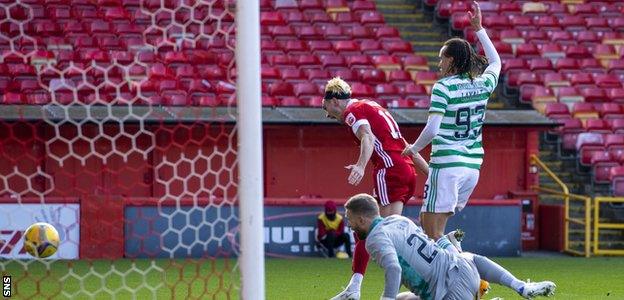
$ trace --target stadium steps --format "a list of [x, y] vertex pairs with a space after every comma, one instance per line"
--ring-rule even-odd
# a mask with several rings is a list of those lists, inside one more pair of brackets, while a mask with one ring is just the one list
[[[543, 137], [540, 143], [539, 157], [568, 187], [572, 193], [583, 195], [610, 195], [610, 185], [602, 185], [592, 184], [591, 173], [579, 172], [576, 165], [576, 160], [561, 160], [557, 154], [557, 145], [546, 143]], [[624, 249], [624, 230], [618, 230], [605, 229], [600, 230], [599, 245], [600, 249]], [[600, 222], [609, 223], [614, 222], [624, 222], [624, 208], [614, 207], [608, 204], [603, 204], [600, 209]], [[571, 224], [569, 231], [570, 247], [577, 250], [582, 250], [584, 246], [585, 230], [581, 225]], [[582, 219], [585, 215], [585, 210], [584, 203], [577, 201], [570, 201], [569, 216], [572, 218]], [[540, 186], [558, 190], [559, 186], [541, 169], [539, 174]], [[552, 195], [542, 194], [540, 197], [540, 203], [549, 204], [563, 204], [561, 197]], [[593, 231], [591, 235], [593, 240]]]
[[411, 43], [416, 54], [425, 56], [428, 59], [430, 70], [436, 70], [438, 62], [438, 53], [442, 44], [448, 37], [445, 29], [435, 25], [432, 17], [422, 13], [416, 1], [394, 0], [377, 0], [376, 3], [377, 10], [381, 12], [384, 16], [386, 23], [397, 28], [401, 34], [401, 37]]

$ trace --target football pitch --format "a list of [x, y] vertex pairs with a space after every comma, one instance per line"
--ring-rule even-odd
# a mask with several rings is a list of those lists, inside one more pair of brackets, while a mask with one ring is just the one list
[[[131, 291], [138, 294], [137, 299], [188, 299], [225, 299], [238, 297], [239, 278], [235, 260], [169, 260], [162, 259], [154, 261], [148, 260], [85, 261], [42, 263], [31, 263], [26, 273], [21, 263], [5, 261], [0, 263], [0, 272], [4, 275], [11, 275], [13, 283], [13, 299], [42, 299], [46, 298], [61, 299], [112, 299], [114, 294], [116, 299], [133, 299]], [[554, 299], [624, 299], [624, 258], [578, 258], [558, 256], [541, 258], [494, 258], [520, 279], [543, 280], [552, 280], [558, 285]], [[266, 283], [267, 299], [328, 299], [340, 290], [348, 281], [350, 274], [350, 260], [312, 258], [295, 259], [266, 259]], [[363, 285], [361, 299], [378, 299], [383, 289], [383, 272], [377, 265], [370, 263]], [[499, 297], [506, 299], [521, 299], [516, 294], [504, 287], [493, 285], [492, 290], [484, 299]], [[101, 276], [92, 275], [91, 269]]]

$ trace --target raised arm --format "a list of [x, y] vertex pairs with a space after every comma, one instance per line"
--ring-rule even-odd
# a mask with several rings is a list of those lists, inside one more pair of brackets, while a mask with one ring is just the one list
[[493, 44], [487, 34], [486, 30], [482, 26], [482, 17], [479, 5], [474, 0], [472, 6], [474, 13], [468, 12], [471, 24], [474, 29], [479, 40], [483, 47], [486, 57], [488, 61], [488, 66], [484, 73], [490, 73], [495, 76], [496, 82], [498, 81], [499, 76], [502, 64], [501, 65], [501, 60]]

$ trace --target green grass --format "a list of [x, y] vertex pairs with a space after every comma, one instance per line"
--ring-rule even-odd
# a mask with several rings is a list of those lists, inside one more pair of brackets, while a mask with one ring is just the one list
[[[114, 262], [106, 261], [83, 261], [69, 262], [61, 261], [50, 263], [30, 262], [26, 273], [23, 263], [15, 261], [0, 261], [0, 273], [12, 275], [14, 299], [38, 299], [51, 297], [55, 299], [83, 299], [93, 297], [100, 299], [131, 299], [134, 292], [138, 299], [171, 299], [173, 294], [178, 299], [190, 298], [217, 299], [238, 298], [239, 283], [235, 260], [135, 260], [119, 260]], [[552, 280], [558, 285], [555, 299], [624, 299], [624, 258], [594, 258], [551, 257], [547, 258], [500, 258], [494, 259], [521, 279]], [[306, 259], [267, 259], [266, 264], [266, 281], [267, 299], [328, 299], [340, 290], [348, 281], [350, 274], [350, 261], [344, 260], [310, 258]], [[383, 288], [383, 274], [380, 268], [371, 263], [363, 284], [362, 299], [378, 299]], [[506, 299], [520, 299], [515, 293], [501, 286], [493, 285], [493, 289], [484, 299], [502, 297]]]

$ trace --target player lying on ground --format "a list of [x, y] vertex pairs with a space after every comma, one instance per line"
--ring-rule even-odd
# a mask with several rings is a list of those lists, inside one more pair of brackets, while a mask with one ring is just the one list
[[549, 296], [554, 294], [555, 284], [549, 281], [530, 283], [519, 280], [501, 266], [485, 257], [465, 252], [460, 254], [453, 246], [443, 248], [450, 243], [444, 237], [436, 243], [429, 239], [420, 227], [407, 218], [397, 215], [381, 218], [377, 204], [374, 198], [366, 194], [359, 194], [350, 198], [345, 205], [347, 218], [352, 229], [358, 234], [366, 237], [366, 248], [374, 259], [385, 271], [385, 286], [382, 299], [396, 299], [402, 282], [412, 293], [401, 293], [401, 299], [435, 299], [462, 300], [479, 298], [479, 282], [481, 278], [511, 288], [523, 297], [529, 299], [536, 296]]
[[481, 71], [486, 59], [477, 55], [472, 47], [466, 40], [455, 38], [446, 41], [440, 52], [440, 69], [444, 77], [432, 87], [431, 104], [427, 124], [413, 145], [406, 147], [404, 154], [416, 155], [429, 144], [432, 143], [428, 177], [425, 186], [421, 211], [421, 223], [428, 236], [436, 241], [444, 235], [446, 224], [450, 216], [464, 208], [478, 181], [480, 168], [483, 161], [484, 151], [482, 145], [482, 128], [488, 99], [496, 87], [501, 66], [500, 58], [481, 23], [481, 13], [477, 3], [473, 2], [474, 14], [469, 11], [470, 21], [483, 47], [489, 64], [481, 75]]
[[[366, 166], [370, 160], [373, 164], [374, 194], [379, 204], [379, 209], [383, 217], [394, 214], [402, 214], [404, 204], [413, 197], [415, 191], [416, 177], [416, 172], [426, 175], [429, 168], [425, 160], [417, 153], [410, 158], [402, 156], [401, 153], [407, 144], [401, 133], [398, 125], [389, 112], [374, 101], [353, 99], [351, 95], [351, 87], [342, 79], [336, 77], [327, 82], [323, 103], [323, 108], [329, 118], [335, 119], [347, 125], [356, 142], [360, 147], [360, 152], [357, 163], [345, 167], [350, 170], [348, 182], [353, 185], [358, 185], [362, 180]], [[356, 244], [353, 259], [352, 269], [353, 273], [347, 288], [333, 299], [359, 299], [361, 282], [365, 273], [369, 258], [365, 248], [364, 242], [359, 240], [356, 235]]]

